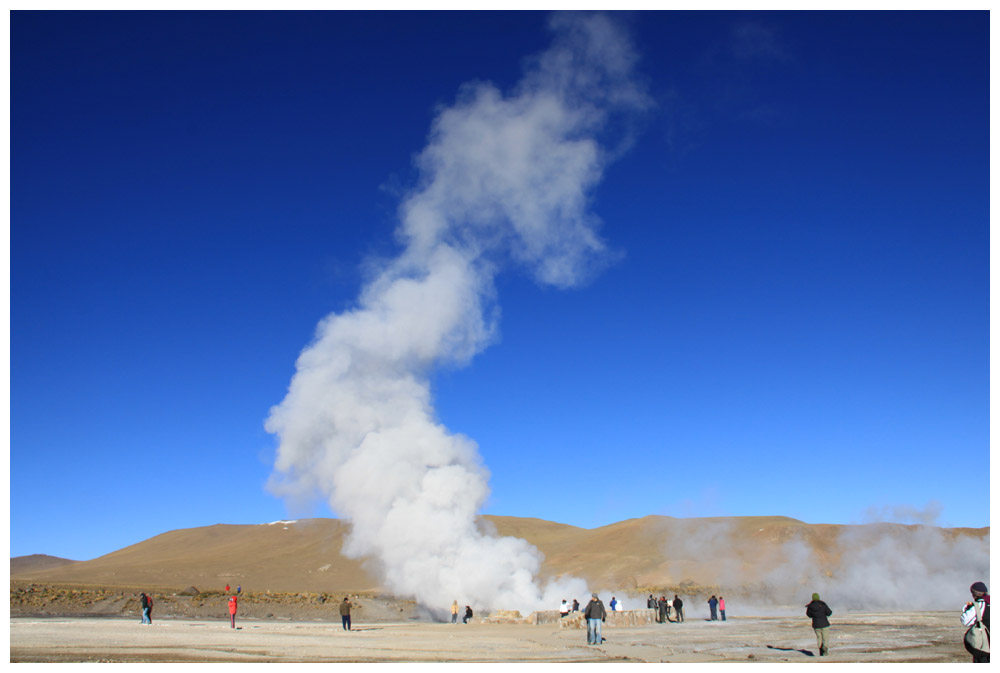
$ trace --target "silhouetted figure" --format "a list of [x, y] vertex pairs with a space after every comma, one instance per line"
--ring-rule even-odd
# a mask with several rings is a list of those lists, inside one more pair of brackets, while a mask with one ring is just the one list
[[812, 593], [812, 600], [807, 606], [806, 615], [811, 618], [814, 631], [816, 635], [818, 645], [820, 652], [820, 656], [826, 656], [828, 652], [829, 636], [829, 630], [830, 624], [828, 617], [832, 615], [832, 611], [825, 602], [821, 601], [818, 593]]
[[684, 621], [683, 606], [683, 601], [675, 594], [673, 605], [675, 613], [675, 620], [680, 623]]
[[718, 600], [713, 594], [708, 601], [710, 609], [710, 618], [713, 622], [718, 620], [717, 606], [718, 608]]
[[473, 617], [473, 612], [470, 606], [466, 606], [466, 610], [463, 619], [463, 624], [467, 624]]
[[573, 599], [573, 604], [572, 611], [574, 612], [578, 612], [579, 610], [579, 603], [577, 599]]

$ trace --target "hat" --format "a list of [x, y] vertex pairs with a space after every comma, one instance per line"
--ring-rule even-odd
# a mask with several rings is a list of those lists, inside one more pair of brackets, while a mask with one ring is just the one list
[[820, 600], [820, 597], [818, 593], [813, 593], [812, 596], [812, 600], [816, 601]]
[[978, 581], [971, 585], [970, 590], [973, 592], [989, 593], [987, 587], [982, 581]]
[[598, 594], [596, 593], [592, 593], [592, 598], [598, 598]]

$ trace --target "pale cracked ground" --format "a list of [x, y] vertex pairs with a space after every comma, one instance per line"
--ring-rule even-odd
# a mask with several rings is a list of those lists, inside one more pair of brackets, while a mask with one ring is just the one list
[[354, 632], [343, 631], [339, 623], [261, 621], [241, 621], [234, 631], [226, 620], [212, 621], [160, 620], [148, 627], [128, 618], [11, 618], [10, 623], [10, 658], [12, 662], [591, 662], [595, 661], [672, 662], [766, 661], [771, 662], [969, 662], [961, 643], [963, 631], [956, 612], [847, 614], [833, 616], [831, 655], [820, 659], [808, 620], [804, 617], [736, 617], [720, 623], [691, 618], [687, 623], [604, 629], [605, 642], [599, 646], [587, 646], [585, 631], [549, 625], [518, 625], [406, 623], [355, 624]]

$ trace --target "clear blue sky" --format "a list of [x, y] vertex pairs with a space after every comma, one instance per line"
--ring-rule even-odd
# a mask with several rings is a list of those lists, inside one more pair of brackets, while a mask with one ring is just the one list
[[[632, 148], [609, 167], [590, 199], [604, 239], [621, 257], [583, 288], [545, 289], [513, 267], [497, 277], [500, 339], [462, 368], [440, 370], [432, 376], [437, 413], [447, 428], [473, 438], [493, 478], [485, 513], [537, 517], [589, 528], [639, 516], [787, 515], [812, 523], [855, 523], [898, 506], [938, 512], [938, 525], [989, 526], [989, 13], [661, 12], [624, 14], [654, 106]], [[10, 553], [90, 559], [175, 528], [334, 515], [325, 505], [294, 511], [265, 490], [276, 446], [263, 421], [285, 394], [297, 359], [321, 318], [355, 303], [366, 258], [396, 254], [397, 206], [416, 177], [412, 159], [423, 147], [436, 110], [453, 102], [461, 84], [486, 80], [505, 90], [521, 78], [523, 59], [546, 48], [550, 38], [543, 13], [190, 13], [12, 12], [11, 21]]]

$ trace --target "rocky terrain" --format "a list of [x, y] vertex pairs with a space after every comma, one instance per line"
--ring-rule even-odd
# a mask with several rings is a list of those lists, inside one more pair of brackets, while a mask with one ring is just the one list
[[[233, 592], [180, 590], [150, 587], [89, 586], [76, 584], [45, 584], [12, 580], [10, 590], [10, 617], [132, 617], [138, 622], [141, 614], [138, 592], [144, 591], [154, 598], [153, 619], [228, 619], [228, 598]], [[238, 614], [241, 618], [266, 620], [339, 621], [338, 604], [345, 594], [302, 592], [247, 592], [239, 594]], [[413, 602], [370, 592], [355, 592], [349, 594], [357, 619], [371, 622], [402, 621], [431, 618]]]

